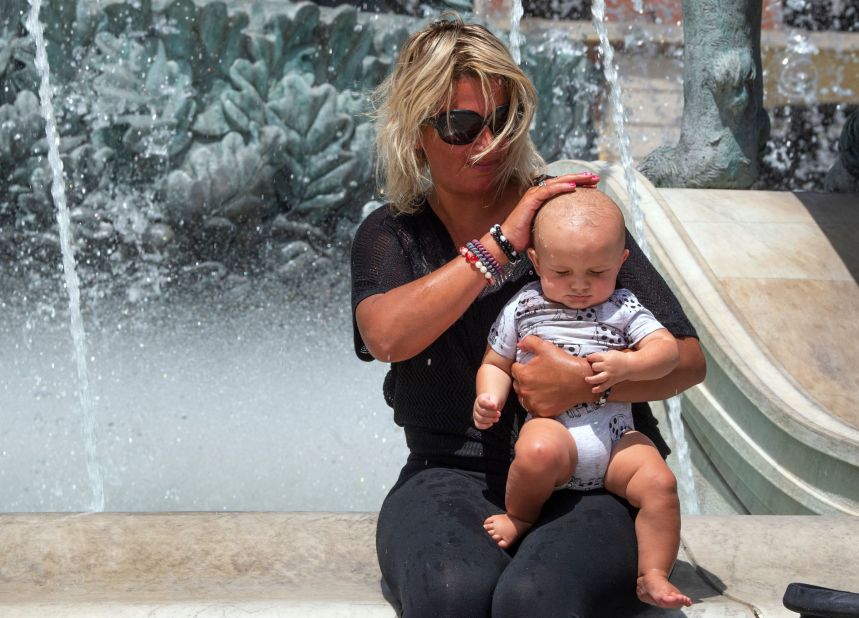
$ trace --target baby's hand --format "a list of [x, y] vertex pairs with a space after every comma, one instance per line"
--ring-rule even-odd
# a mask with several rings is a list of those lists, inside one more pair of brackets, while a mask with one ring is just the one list
[[482, 430], [490, 428], [493, 424], [497, 423], [500, 418], [500, 412], [497, 399], [493, 395], [486, 393], [482, 393], [476, 398], [473, 408], [473, 417], [474, 423], [477, 428]]
[[598, 385], [591, 388], [594, 394], [601, 393], [614, 385], [627, 379], [629, 374], [629, 364], [627, 354], [614, 350], [595, 353], [587, 355], [586, 359], [590, 364], [594, 375], [583, 378], [587, 383]]

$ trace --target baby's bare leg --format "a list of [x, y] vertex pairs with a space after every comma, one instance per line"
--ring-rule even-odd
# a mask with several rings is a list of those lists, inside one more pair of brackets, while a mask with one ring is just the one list
[[680, 509], [675, 477], [650, 440], [641, 433], [633, 431], [624, 435], [613, 448], [605, 479], [605, 485], [608, 490], [627, 499], [631, 504], [639, 509], [635, 524], [638, 544], [638, 570], [637, 593], [641, 601], [662, 607], [672, 608], [691, 605], [691, 599], [680, 592], [668, 579], [679, 549], [680, 537]]
[[508, 475], [505, 499], [508, 514], [490, 516], [485, 520], [484, 527], [501, 548], [508, 548], [531, 527], [538, 517], [543, 505], [556, 486], [567, 482], [575, 469], [576, 457], [575, 443], [567, 429], [555, 419], [534, 418], [524, 424], [515, 446], [515, 456]]

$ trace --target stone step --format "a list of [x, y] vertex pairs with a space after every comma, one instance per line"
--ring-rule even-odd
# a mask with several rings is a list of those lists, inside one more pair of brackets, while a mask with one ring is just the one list
[[[29, 618], [39, 616], [86, 618], [275, 616], [368, 617], [395, 616], [381, 593], [374, 547], [375, 513], [276, 513], [232, 512], [224, 513], [0, 514], [0, 617]], [[858, 588], [859, 557], [848, 540], [859, 538], [859, 518], [799, 516], [686, 516], [683, 525], [683, 548], [672, 579], [697, 601], [691, 608], [673, 611], [653, 610], [646, 613], [649, 618], [660, 616], [713, 618], [796, 617], [781, 606], [781, 597], [788, 583], [799, 581], [840, 589]]]

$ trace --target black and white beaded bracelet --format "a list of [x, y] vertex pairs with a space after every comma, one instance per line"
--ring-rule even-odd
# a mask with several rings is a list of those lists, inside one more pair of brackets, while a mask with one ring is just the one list
[[499, 224], [494, 224], [490, 230], [490, 234], [510, 262], [514, 263], [519, 260], [520, 256], [518, 252], [514, 248], [508, 239], [505, 237]]

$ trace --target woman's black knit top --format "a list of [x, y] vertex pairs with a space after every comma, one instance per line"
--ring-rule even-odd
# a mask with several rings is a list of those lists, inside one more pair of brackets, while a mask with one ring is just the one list
[[[538, 278], [529, 263], [522, 263], [498, 289], [488, 288], [451, 327], [426, 349], [409, 360], [392, 363], [383, 385], [384, 400], [394, 409], [394, 422], [404, 427], [408, 448], [415, 455], [436, 461], [474, 459], [474, 468], [505, 470], [512, 458], [512, 447], [525, 414], [516, 397], [509, 397], [499, 422], [489, 430], [482, 431], [475, 428], [472, 419], [476, 374], [483, 356], [490, 327], [506, 302], [525, 284]], [[365, 347], [355, 321], [355, 308], [365, 298], [388, 291], [426, 275], [459, 256], [448, 232], [427, 203], [417, 214], [395, 216], [384, 206], [371, 213], [358, 228], [352, 247], [352, 306], [355, 352], [364, 361], [374, 360]], [[665, 282], [627, 232], [627, 247], [630, 253], [618, 276], [617, 286], [630, 289], [669, 331], [677, 337], [696, 336], [695, 330]], [[634, 425], [655, 442], [664, 456], [669, 452], [656, 426], [656, 421], [646, 403], [633, 404]], [[411, 326], [418, 331], [422, 326], [417, 322]]]

